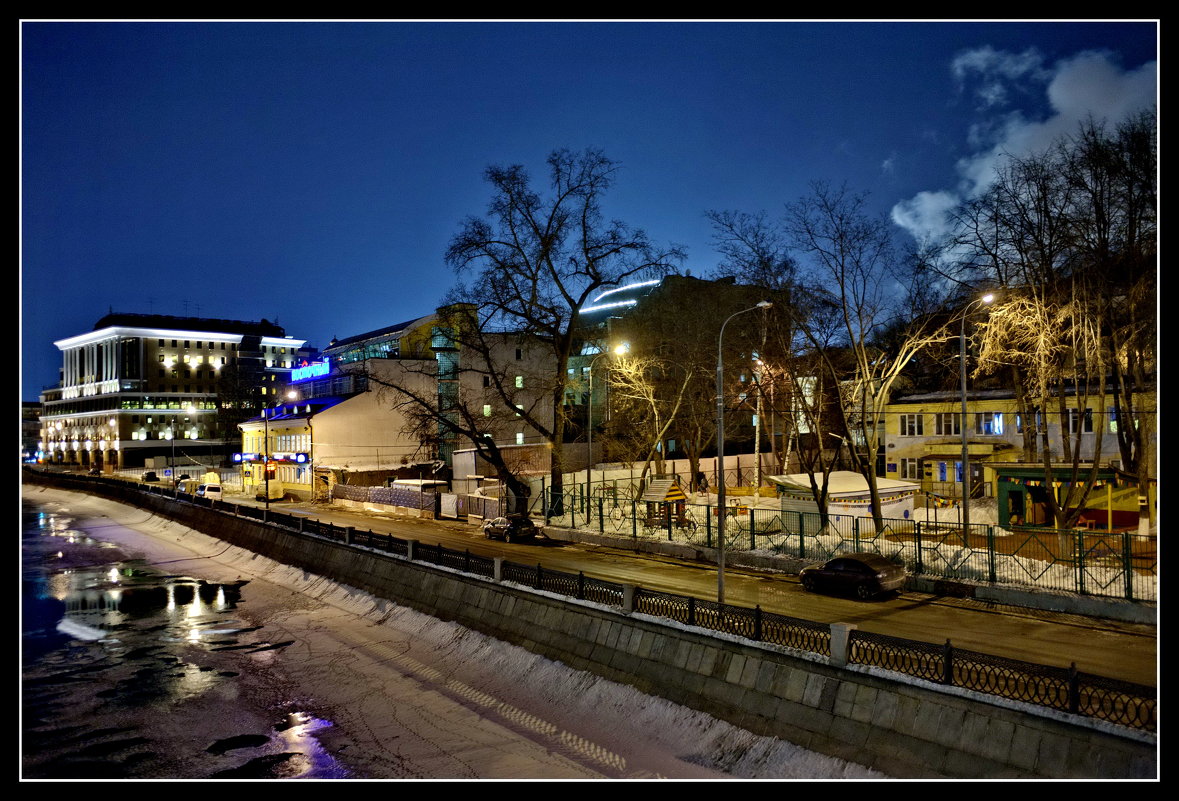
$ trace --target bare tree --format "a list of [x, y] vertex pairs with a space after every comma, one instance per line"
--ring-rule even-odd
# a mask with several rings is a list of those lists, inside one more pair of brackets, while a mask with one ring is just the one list
[[[603, 217], [602, 202], [620, 167], [596, 149], [579, 153], [558, 149], [548, 157], [550, 195], [541, 197], [522, 166], [489, 167], [484, 176], [493, 189], [487, 216], [465, 219], [446, 251], [446, 260], [460, 278], [450, 299], [471, 303], [477, 309], [470, 325], [455, 328], [456, 344], [472, 358], [484, 361], [479, 368], [492, 377], [499, 372], [488, 337], [516, 337], [543, 348], [546, 377], [541, 380], [546, 400], [523, 413], [527, 423], [547, 441], [551, 450], [551, 508], [559, 513], [563, 486], [567, 369], [579, 343], [578, 313], [603, 288], [619, 285], [633, 278], [669, 273], [683, 254], [677, 247], [655, 248], [642, 230]], [[505, 403], [514, 404], [512, 388], [493, 380], [492, 385]]]
[[[866, 196], [822, 183], [814, 183], [809, 194], [786, 207], [786, 230], [796, 250], [807, 259], [813, 294], [829, 296], [838, 323], [839, 337], [834, 343], [820, 341], [813, 326], [800, 326], [823, 363], [828, 379], [839, 386], [841, 401], [837, 406], [838, 427], [848, 432], [855, 446], [848, 449], [855, 468], [864, 476], [869, 488], [873, 518], [878, 529], [883, 525], [875, 461], [880, 447], [885, 411], [893, 386], [920, 351], [950, 337], [943, 319], [933, 313], [935, 306], [925, 292], [928, 285], [901, 274], [905, 268], [915, 266], [914, 261], [897, 258], [887, 220], [866, 214]], [[839, 361], [841, 354], [850, 364], [850, 369], [841, 369]]]
[[[717, 274], [736, 277], [741, 283], [758, 288], [759, 295], [772, 303], [758, 349], [759, 363], [756, 370], [759, 393], [771, 402], [767, 410], [771, 420], [770, 445], [780, 469], [785, 470], [792, 441], [797, 443], [796, 414], [791, 413], [798, 389], [798, 376], [793, 370], [797, 349], [796, 318], [799, 314], [798, 265], [790, 251], [788, 237], [780, 224], [773, 221], [763, 211], [756, 214], [733, 211], [710, 211], [705, 214], [713, 228], [713, 244], [722, 255]], [[779, 425], [781, 436], [774, 438]]]
[[[977, 334], [981, 347], [978, 374], [1003, 372], [1014, 385], [1024, 432], [1024, 457], [1043, 464], [1045, 482], [1069, 487], [1059, 499], [1049, 494], [1047, 504], [1057, 526], [1069, 527], [1079, 518], [1100, 466], [1096, 458], [1089, 462], [1081, 446], [1083, 432], [1092, 431], [1093, 455], [1100, 454], [1108, 407], [1113, 406], [1123, 464], [1145, 484], [1154, 467], [1145, 455], [1155, 422], [1137, 406], [1153, 389], [1155, 323], [1156, 199], [1153, 115], [1145, 114], [1124, 122], [1113, 136], [1092, 120], [1045, 152], [1004, 161], [988, 191], [958, 212], [953, 276], [967, 286], [998, 288], [1001, 295]], [[1059, 441], [1050, 439], [1049, 420], [1059, 419]]]
[[612, 364], [609, 376], [609, 385], [617, 419], [628, 421], [626, 425], [638, 435], [634, 439], [641, 444], [640, 452], [643, 463], [640, 480], [645, 481], [654, 461], [655, 473], [663, 473], [664, 443], [669, 429], [676, 420], [686, 392], [697, 376], [691, 366], [682, 369], [654, 355], [622, 356]]
[[1157, 333], [1157, 139], [1155, 114], [1144, 112], [1129, 118], [1111, 131], [1104, 124], [1089, 119], [1076, 134], [1058, 145], [1072, 191], [1073, 207], [1069, 219], [1087, 300], [1099, 307], [1107, 368], [1111, 379], [1115, 431], [1123, 467], [1138, 476], [1140, 487], [1153, 475], [1149, 449], [1155, 427], [1152, 409], [1141, 408], [1142, 397], [1154, 386]]
[[[642, 371], [626, 373], [614, 371], [611, 379], [630, 385], [616, 389], [611, 383], [611, 398], [650, 394], [662, 411], [654, 432], [662, 431], [657, 443], [675, 439], [677, 450], [686, 454], [693, 487], [700, 472], [701, 457], [716, 441], [717, 404], [715, 378], [717, 340], [722, 323], [733, 311], [756, 304], [766, 296], [761, 289], [737, 284], [733, 279], [712, 281], [686, 276], [669, 276], [632, 312], [612, 321], [611, 337], [629, 343], [632, 358], [620, 363], [642, 365]], [[760, 314], [746, 325], [731, 326], [725, 337], [726, 383], [726, 398], [752, 395], [756, 355], [764, 339], [766, 315]], [[650, 413], [632, 420], [626, 408], [614, 408], [614, 431], [639, 425], [646, 432], [655, 421]], [[734, 406], [733, 416], [747, 419], [748, 409]], [[638, 407], [650, 411], [650, 402]], [[741, 425], [742, 433], [752, 429]], [[644, 386], [634, 385], [639, 378]]]

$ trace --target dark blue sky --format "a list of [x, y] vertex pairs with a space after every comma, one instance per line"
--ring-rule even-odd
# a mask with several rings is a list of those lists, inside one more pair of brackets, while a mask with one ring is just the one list
[[1157, 26], [1153, 23], [637, 23], [392, 22], [384, 23], [79, 23], [26, 21], [22, 25], [22, 399], [56, 382], [60, 356], [52, 341], [88, 331], [109, 310], [275, 321], [314, 346], [431, 312], [453, 281], [442, 254], [464, 216], [483, 213], [490, 195], [481, 175], [488, 164], [525, 164], [543, 188], [545, 158], [552, 149], [598, 147], [624, 167], [605, 205], [608, 214], [645, 229], [653, 240], [687, 246], [687, 270], [704, 275], [717, 265], [705, 210], [778, 211], [819, 179], [870, 192], [875, 207], [915, 232], [937, 229], [936, 209], [971, 192], [997, 152], [1039, 148], [1089, 114], [1115, 119], [1157, 98]]

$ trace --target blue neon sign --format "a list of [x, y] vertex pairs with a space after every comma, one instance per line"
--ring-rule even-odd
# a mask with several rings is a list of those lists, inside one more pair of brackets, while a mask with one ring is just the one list
[[292, 371], [292, 375], [291, 382], [294, 383], [317, 377], [327, 375], [330, 371], [330, 359], [325, 358], [323, 362], [319, 362], [313, 363], [304, 367], [297, 368]]

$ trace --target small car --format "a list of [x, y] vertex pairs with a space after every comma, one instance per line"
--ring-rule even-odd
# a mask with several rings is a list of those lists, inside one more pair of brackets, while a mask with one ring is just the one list
[[505, 517], [498, 517], [486, 520], [483, 525], [483, 534], [490, 539], [501, 539], [509, 543], [516, 541], [534, 538], [541, 530], [527, 514], [513, 514]]
[[101, 475], [102, 470], [98, 467], [93, 467], [88, 470], [88, 475], [94, 476]]
[[143, 474], [142, 481], [145, 482], [158, 482], [159, 480], [156, 472], [152, 471], [148, 471]]
[[851, 593], [864, 601], [882, 594], [900, 590], [903, 586], [906, 576], [904, 568], [881, 555], [868, 553], [838, 555], [824, 564], [806, 567], [799, 573], [804, 590], [812, 592], [826, 590], [837, 592]]
[[197, 487], [196, 494], [199, 497], [203, 497], [215, 500], [222, 500], [223, 496], [221, 485], [215, 484], [202, 484]]

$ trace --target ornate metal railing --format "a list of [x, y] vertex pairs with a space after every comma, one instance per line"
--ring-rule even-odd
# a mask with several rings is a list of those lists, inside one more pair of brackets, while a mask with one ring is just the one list
[[1151, 689], [1135, 684], [1079, 672], [1074, 663], [1068, 668], [1053, 667], [957, 648], [948, 641], [942, 646], [854, 630], [850, 634], [849, 662], [879, 667], [939, 683], [1109, 721], [1133, 728], [1155, 731], [1157, 694]]

